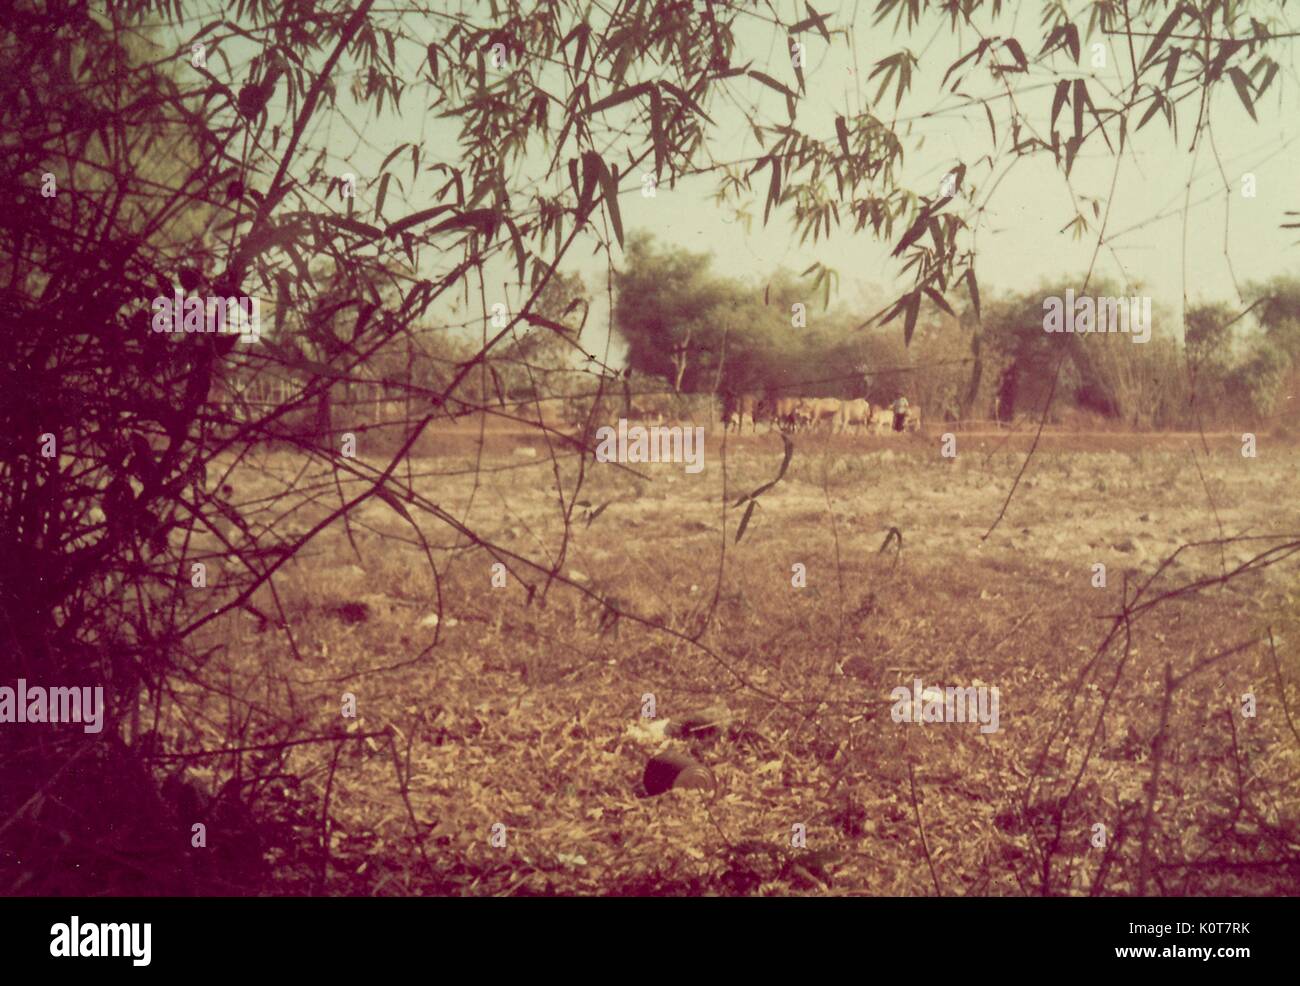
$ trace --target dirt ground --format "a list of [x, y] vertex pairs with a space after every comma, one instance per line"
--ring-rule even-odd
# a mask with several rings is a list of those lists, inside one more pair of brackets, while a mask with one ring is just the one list
[[[291, 759], [309, 800], [330, 835], [326, 891], [381, 894], [714, 893], [1024, 894], [1296, 892], [1300, 830], [1300, 663], [1291, 642], [1297, 635], [1298, 449], [1263, 435], [1250, 459], [1239, 436], [1046, 434], [996, 526], [1033, 434], [955, 431], [955, 456], [944, 457], [942, 432], [878, 438], [798, 435], [786, 474], [762, 494], [738, 540], [744, 497], [778, 476], [784, 450], [779, 434], [707, 435], [704, 470], [691, 475], [679, 464], [586, 463], [556, 440], [556, 461], [541, 438], [441, 429], [393, 474], [414, 496], [368, 501], [315, 536], [252, 597], [261, 618], [237, 609], [204, 629], [237, 693], [257, 695], [269, 732], [360, 738], [295, 747]], [[261, 538], [302, 535], [366, 482], [285, 450], [253, 450], [227, 477], [246, 526]], [[893, 688], [926, 685], [998, 688], [1001, 720], [995, 733], [972, 723], [895, 722]], [[639, 796], [646, 761], [665, 750], [688, 755], [712, 772], [712, 787]], [[368, 475], [388, 464], [362, 438], [352, 469]], [[683, 736], [681, 722], [696, 712], [709, 723]], [[356, 697], [357, 718], [339, 716], [347, 693]]]

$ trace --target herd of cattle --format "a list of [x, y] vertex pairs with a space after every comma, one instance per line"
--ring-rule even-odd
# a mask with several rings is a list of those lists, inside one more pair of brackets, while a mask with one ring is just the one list
[[766, 422], [768, 427], [793, 432], [823, 429], [835, 433], [845, 433], [851, 430], [857, 433], [886, 434], [895, 430], [918, 431], [921, 424], [920, 407], [908, 405], [897, 423], [890, 407], [873, 406], [865, 399], [787, 397], [783, 398], [752, 395], [724, 395], [722, 420], [726, 429], [741, 432], [748, 423], [754, 432], [760, 422]]

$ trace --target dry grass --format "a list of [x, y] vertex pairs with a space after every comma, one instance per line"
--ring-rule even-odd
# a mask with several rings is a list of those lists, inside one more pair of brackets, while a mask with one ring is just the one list
[[[670, 464], [638, 467], [645, 480], [610, 465], [589, 465], [558, 582], [516, 562], [507, 587], [492, 587], [492, 556], [414, 510], [439, 574], [436, 582], [408, 521], [376, 498], [316, 538], [254, 599], [267, 624], [240, 612], [209, 625], [210, 671], [259, 707], [258, 716], [338, 741], [297, 746], [286, 760], [318, 822], [298, 837], [320, 843], [328, 791], [328, 857], [280, 878], [325, 892], [381, 894], [720, 893], [1022, 894], [1146, 892], [1256, 894], [1294, 892], [1300, 875], [1300, 742], [1286, 718], [1300, 718], [1294, 562], [1157, 606], [1132, 619], [1130, 635], [1093, 660], [1128, 591], [1184, 542], [1300, 531], [1296, 450], [1264, 446], [1258, 459], [1242, 459], [1235, 439], [1220, 435], [1197, 470], [1188, 438], [1133, 442], [1126, 436], [1058, 436], [1041, 449], [1000, 527], [982, 541], [1021, 462], [1024, 439], [960, 434], [956, 460], [941, 459], [936, 438], [799, 440], [788, 475], [765, 495], [739, 545], [735, 499], [774, 477], [782, 455], [777, 435], [728, 442], [725, 522], [720, 436], [709, 438], [707, 468], [695, 477]], [[564, 536], [550, 459], [519, 456], [502, 437], [481, 457], [459, 437], [443, 438], [443, 455], [410, 461], [415, 490], [503, 548], [549, 567]], [[917, 677], [928, 685], [993, 685], [1001, 691], [1000, 731], [985, 735], [976, 724], [895, 723], [889, 691]], [[689, 750], [717, 773], [719, 790], [637, 798], [635, 788], [647, 758], [662, 746]], [[295, 454], [257, 453], [233, 475], [237, 501], [286, 504], [275, 483], [302, 468]], [[1147, 595], [1222, 572], [1261, 549], [1252, 542], [1184, 551]], [[661, 720], [704, 708], [728, 712], [728, 724], [700, 738], [657, 740], [640, 714], [649, 694]], [[228, 700], [177, 684], [198, 745], [220, 746]], [[1161, 732], [1166, 662], [1176, 677], [1223, 649], [1261, 636], [1270, 625], [1277, 636], [1282, 687], [1267, 646], [1254, 645], [1190, 676], [1174, 694]], [[308, 503], [291, 520], [303, 530], [328, 507]], [[902, 551], [878, 552], [890, 526], [902, 532]], [[340, 717], [344, 693], [356, 695], [357, 719]], [[1257, 697], [1258, 716], [1242, 717], [1241, 696]], [[807, 588], [791, 586], [794, 564], [806, 565]], [[559, 472], [570, 489], [578, 464], [568, 457]], [[1097, 562], [1107, 565], [1107, 587], [1091, 585]], [[806, 849], [791, 847], [794, 825], [806, 827]], [[1160, 780], [1153, 805], [1146, 798], [1157, 760]], [[1106, 826], [1106, 847], [1091, 845], [1096, 824]], [[504, 825], [505, 846], [491, 844], [494, 824]], [[1145, 861], [1139, 842], [1152, 807]], [[225, 766], [199, 778], [216, 785]]]

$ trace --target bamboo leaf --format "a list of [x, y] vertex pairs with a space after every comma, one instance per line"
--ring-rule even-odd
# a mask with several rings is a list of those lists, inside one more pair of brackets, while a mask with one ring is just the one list
[[1223, 42], [1208, 70], [1205, 77], [1206, 83], [1211, 83], [1217, 80], [1220, 76], [1226, 63], [1237, 50], [1244, 46], [1247, 42], [1231, 39]]
[[1064, 25], [1056, 25], [1045, 40], [1039, 54], [1040, 58], [1051, 50], [1063, 41], [1064, 29]]
[[1176, 47], [1171, 50], [1169, 56], [1167, 57], [1164, 77], [1166, 88], [1170, 88], [1173, 84], [1182, 53], [1182, 49]]
[[1077, 25], [1070, 23], [1065, 26], [1066, 37], [1065, 42], [1071, 52], [1073, 60], [1077, 66], [1081, 52], [1079, 31]]
[[428, 236], [441, 232], [468, 227], [476, 230], [490, 240], [502, 217], [497, 211], [490, 209], [478, 209], [465, 212], [447, 219], [428, 230]]
[[526, 253], [520, 231], [511, 217], [507, 215], [503, 217], [511, 236], [516, 259], [517, 270], [520, 283], [523, 282], [526, 264]]
[[965, 278], [968, 290], [977, 319], [981, 318], [979, 290], [973, 267], [971, 267], [966, 270]]
[[978, 56], [984, 49], [986, 42], [982, 42], [979, 46], [950, 65], [941, 82], [940, 88], [942, 89], [951, 74], [967, 61]]
[[1073, 107], [1075, 139], [1082, 143], [1083, 135], [1083, 116], [1087, 98], [1085, 81], [1077, 78], [1074, 82], [1073, 95]]
[[819, 14], [808, 2], [804, 2], [809, 15], [808, 17], [788, 27], [788, 34], [793, 35], [799, 33], [811, 27], [815, 27], [827, 43], [831, 41], [829, 32], [824, 24], [828, 15]]
[[689, 108], [711, 125], [716, 125], [712, 119], [687, 92], [667, 81], [662, 81], [658, 84], [670, 93], [681, 103]]
[[1153, 60], [1161, 45], [1165, 42], [1184, 13], [1184, 6], [1180, 3], [1169, 15], [1158, 30], [1154, 39], [1142, 60], [1140, 67], [1144, 67]]
[[913, 291], [909, 296], [909, 300], [906, 312], [906, 318], [904, 327], [905, 347], [909, 346], [916, 326], [920, 304], [920, 291]]
[[767, 224], [772, 205], [779, 201], [781, 188], [780, 163], [780, 158], [773, 154], [771, 158], [771, 178], [768, 195], [764, 210], [764, 225]]
[[382, 211], [391, 177], [390, 173], [384, 172], [380, 184], [375, 206], [375, 217], [376, 221], [382, 221]]
[[1020, 71], [1028, 71], [1028, 61], [1022, 47], [1015, 38], [1009, 38], [1004, 41], [1004, 45], [1011, 53]]
[[624, 240], [619, 203], [618, 175], [617, 164], [614, 164], [612, 171], [597, 157], [600, 166], [599, 177], [605, 201], [618, 243], [622, 248]]
[[1165, 100], [1163, 94], [1157, 90], [1153, 90], [1153, 97], [1150, 105], [1137, 126], [1136, 130], [1140, 131], [1146, 124], [1162, 106]]
[[330, 215], [325, 218], [333, 224], [352, 233], [369, 238], [377, 238], [383, 235], [383, 229], [339, 215]]
[[749, 523], [754, 510], [757, 505], [757, 500], [750, 500], [750, 501], [743, 515], [737, 530], [734, 543], [739, 543]]
[[593, 104], [588, 111], [589, 116], [625, 102], [643, 94], [648, 91], [653, 93], [654, 90], [650, 83], [643, 82], [607, 96]]
[[1258, 123], [1251, 96], [1249, 79], [1241, 68], [1234, 66], [1228, 70], [1228, 75], [1234, 86], [1240, 99], [1253, 120]]
[[1054, 130], [1059, 113], [1062, 107], [1067, 103], [1069, 94], [1070, 81], [1062, 78], [1056, 85], [1052, 104], [1050, 129]]
[[750, 70], [747, 74], [790, 99], [796, 99], [798, 95], [786, 86], [770, 76], [756, 70]]
[[844, 116], [837, 116], [835, 122], [837, 137], [841, 148], [846, 158], [852, 157], [849, 141], [849, 135], [846, 122]]
[[390, 491], [386, 487], [381, 485], [374, 491], [374, 495], [388, 505], [403, 518], [409, 522], [414, 523], [413, 519], [403, 503]]
[[656, 181], [662, 176], [663, 167], [667, 156], [667, 151], [662, 120], [662, 103], [660, 94], [657, 89], [651, 89], [651, 133], [654, 149], [654, 164]]
[[384, 158], [380, 165], [378, 170], [382, 172], [386, 170], [388, 166], [399, 153], [408, 145], [404, 142], [400, 144]]
[[900, 255], [923, 235], [928, 227], [929, 213], [923, 210], [906, 232], [891, 255], [895, 257]]
[[956, 317], [956, 313], [946, 301], [941, 294], [932, 288], [927, 286], [923, 289], [927, 295], [939, 308], [952, 317]]
[[756, 502], [758, 498], [776, 485], [785, 475], [792, 458], [794, 447], [793, 441], [785, 433], [781, 434], [784, 446], [784, 453], [782, 462], [777, 475], [774, 479], [762, 485], [747, 495], [740, 497], [733, 506], [738, 506], [747, 501]]
[[1279, 63], [1270, 59], [1263, 78], [1257, 90], [1257, 95], [1262, 96], [1268, 88], [1279, 70]]
[[387, 226], [384, 230], [384, 234], [390, 237], [394, 237], [399, 233], [454, 208], [448, 204], [434, 207], [415, 213]]

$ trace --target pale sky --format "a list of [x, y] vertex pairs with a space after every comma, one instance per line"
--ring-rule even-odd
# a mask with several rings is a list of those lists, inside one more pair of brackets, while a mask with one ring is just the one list
[[[841, 33], [828, 46], [817, 33], [804, 34], [806, 91], [795, 123], [805, 132], [833, 142], [835, 113], [855, 113], [877, 90], [879, 80], [865, 81], [875, 60], [907, 46], [922, 62], [897, 117], [912, 120], [903, 134], [905, 157], [899, 175], [905, 187], [933, 197], [944, 174], [959, 160], [967, 163], [966, 196], [950, 204], [973, 222], [972, 198], [986, 209], [977, 226], [977, 270], [983, 295], [1032, 288], [1044, 279], [1084, 273], [1097, 245], [1097, 224], [1087, 208], [1091, 231], [1080, 241], [1062, 229], [1076, 214], [1069, 194], [1098, 199], [1104, 214], [1114, 178], [1107, 242], [1097, 257], [1097, 272], [1123, 284], [1142, 283], [1157, 309], [1180, 316], [1184, 291], [1190, 301], [1238, 300], [1234, 284], [1300, 270], [1300, 231], [1279, 229], [1285, 209], [1300, 209], [1300, 107], [1293, 40], [1276, 41], [1271, 53], [1282, 67], [1252, 122], [1227, 79], [1217, 85], [1209, 106], [1210, 129], [1194, 153], [1188, 152], [1197, 101], [1180, 102], [1177, 143], [1160, 113], [1128, 142], [1119, 165], [1097, 136], [1090, 139], [1067, 184], [1048, 154], [1012, 159], [1004, 103], [994, 105], [999, 141], [994, 147], [984, 110], [939, 90], [944, 71], [979, 40], [931, 16], [909, 38], [869, 26], [874, 3], [821, 1], [832, 30], [852, 26], [853, 52]], [[911, 287], [887, 243], [841, 228], [826, 239], [800, 246], [784, 207], [762, 226], [767, 168], [753, 175], [752, 232], [713, 202], [717, 174], [687, 178], [647, 199], [639, 192], [639, 175], [628, 175], [620, 201], [624, 230], [650, 230], [661, 242], [710, 253], [717, 273], [757, 283], [782, 266], [798, 273], [817, 260], [840, 271], [839, 303], [859, 308], [864, 287], [897, 292]], [[433, 203], [420, 193], [443, 183], [423, 170], [439, 147], [455, 147], [455, 129], [424, 108], [431, 102], [429, 86], [413, 83], [400, 112], [356, 126], [340, 112], [323, 114], [307, 143], [328, 145], [334, 170], [358, 173], [357, 212], [369, 220], [383, 156], [403, 141], [424, 138], [426, 151], [414, 194], [390, 188], [384, 217], [389, 221]], [[704, 106], [719, 126], [709, 134], [715, 159], [751, 158], [761, 152], [736, 103], [754, 106], [765, 123], [786, 123], [785, 99], [753, 79], [728, 80], [725, 95]], [[769, 25], [750, 18], [738, 31], [733, 65], [747, 61], [792, 87], [796, 85], [781, 38]], [[1122, 82], [1116, 57], [1128, 60], [1123, 38], [1085, 37], [1078, 71], [1103, 109]], [[601, 354], [608, 324], [604, 259], [580, 239], [561, 269], [581, 273], [595, 300], [584, 344]], [[1040, 135], [1047, 137], [1054, 77], [1036, 68], [1016, 79], [1017, 103]], [[1040, 4], [1012, 5], [995, 32], [1017, 37], [1032, 60], [1041, 45]], [[1002, 90], [985, 68], [971, 68], [961, 90], [975, 98]], [[397, 53], [411, 81], [424, 74], [422, 45], [408, 44]], [[774, 0], [774, 7], [793, 20], [805, 15], [803, 0]], [[514, 280], [513, 267], [502, 263], [487, 270], [490, 285]], [[893, 85], [874, 110], [887, 121], [894, 117]], [[409, 154], [404, 152], [390, 168], [409, 187]], [[1073, 130], [1069, 106], [1057, 121], [1063, 140]], [[1254, 174], [1256, 198], [1242, 196], [1242, 175]], [[1104, 44], [1105, 67], [1092, 68], [1094, 43]], [[544, 160], [525, 164], [526, 175], [541, 175]], [[607, 156], [625, 163], [624, 148], [615, 144]], [[347, 106], [346, 85], [339, 85], [341, 107]], [[1118, 141], [1118, 124], [1108, 125], [1112, 142]], [[1178, 324], [1154, 329], [1180, 335]], [[611, 111], [606, 122], [614, 126], [623, 119]]]
[[[1299, 231], [1279, 229], [1285, 209], [1300, 209], [1300, 108], [1291, 42], [1283, 42], [1277, 57], [1284, 65], [1252, 122], [1229, 83], [1218, 87], [1209, 109], [1217, 164], [1208, 141], [1189, 153], [1194, 105], [1180, 105], [1177, 145], [1160, 114], [1128, 141], [1116, 175], [1116, 160], [1100, 141], [1086, 145], [1069, 178], [1075, 194], [1100, 199], [1104, 216], [1113, 175], [1115, 187], [1108, 226], [1108, 245], [1097, 257], [1097, 270], [1121, 283], [1141, 281], [1162, 310], [1180, 312], [1184, 289], [1190, 300], [1236, 299], [1233, 270], [1239, 283], [1280, 273], [1300, 273]], [[914, 124], [901, 174], [906, 186], [930, 196], [956, 160], [967, 161], [977, 200], [988, 205], [977, 229], [977, 273], [985, 296], [995, 290], [1026, 290], [1044, 279], [1085, 272], [1096, 248], [1096, 227], [1080, 241], [1061, 229], [1075, 215], [1066, 183], [1048, 154], [1014, 160], [1004, 152], [992, 173], [1002, 179], [990, 196], [990, 167], [972, 163], [993, 149], [984, 110], [976, 108]], [[894, 245], [843, 229], [817, 244], [799, 245], [784, 211], [761, 226], [766, 170], [755, 175], [753, 235], [721, 213], [708, 198], [716, 184], [711, 176], [682, 181], [674, 191], [661, 187], [653, 200], [634, 193], [621, 199], [624, 227], [649, 229], [661, 240], [712, 252], [718, 272], [755, 281], [782, 265], [799, 272], [817, 259], [841, 272], [840, 298], [849, 304], [857, 298], [854, 281], [900, 291], [910, 287], [910, 279], [897, 277], [901, 262], [888, 257]], [[809, 97], [800, 108], [798, 123], [833, 140], [833, 119], [857, 89], [845, 48], [813, 40], [806, 74]], [[902, 116], [943, 106], [938, 83], [949, 65], [972, 47], [944, 31], [922, 59], [921, 71], [899, 112]], [[857, 32], [862, 62], [895, 51], [905, 43], [878, 29]], [[1020, 105], [1046, 135], [1053, 89], [1049, 85], [1028, 95]], [[742, 83], [776, 120], [785, 120], [783, 100], [756, 82]], [[718, 143], [755, 154], [756, 143], [741, 122]], [[1016, 33], [1030, 53], [1038, 48], [1037, 4]], [[1242, 196], [1242, 174], [1255, 174], [1256, 198]], [[989, 90], [987, 73], [963, 88], [975, 95]], [[1107, 48], [1107, 66], [1095, 74], [1115, 84], [1115, 64]], [[588, 283], [603, 284], [603, 267], [591, 263]], [[1006, 129], [995, 111], [1000, 148], [1008, 147]], [[892, 88], [878, 110], [892, 108]], [[1080, 65], [1088, 66], [1091, 53], [1086, 43]], [[766, 47], [745, 54], [766, 59]], [[1232, 190], [1226, 196], [1220, 163]], [[875, 81], [860, 90], [874, 97]], [[1190, 180], [1190, 208], [1183, 214]]]

